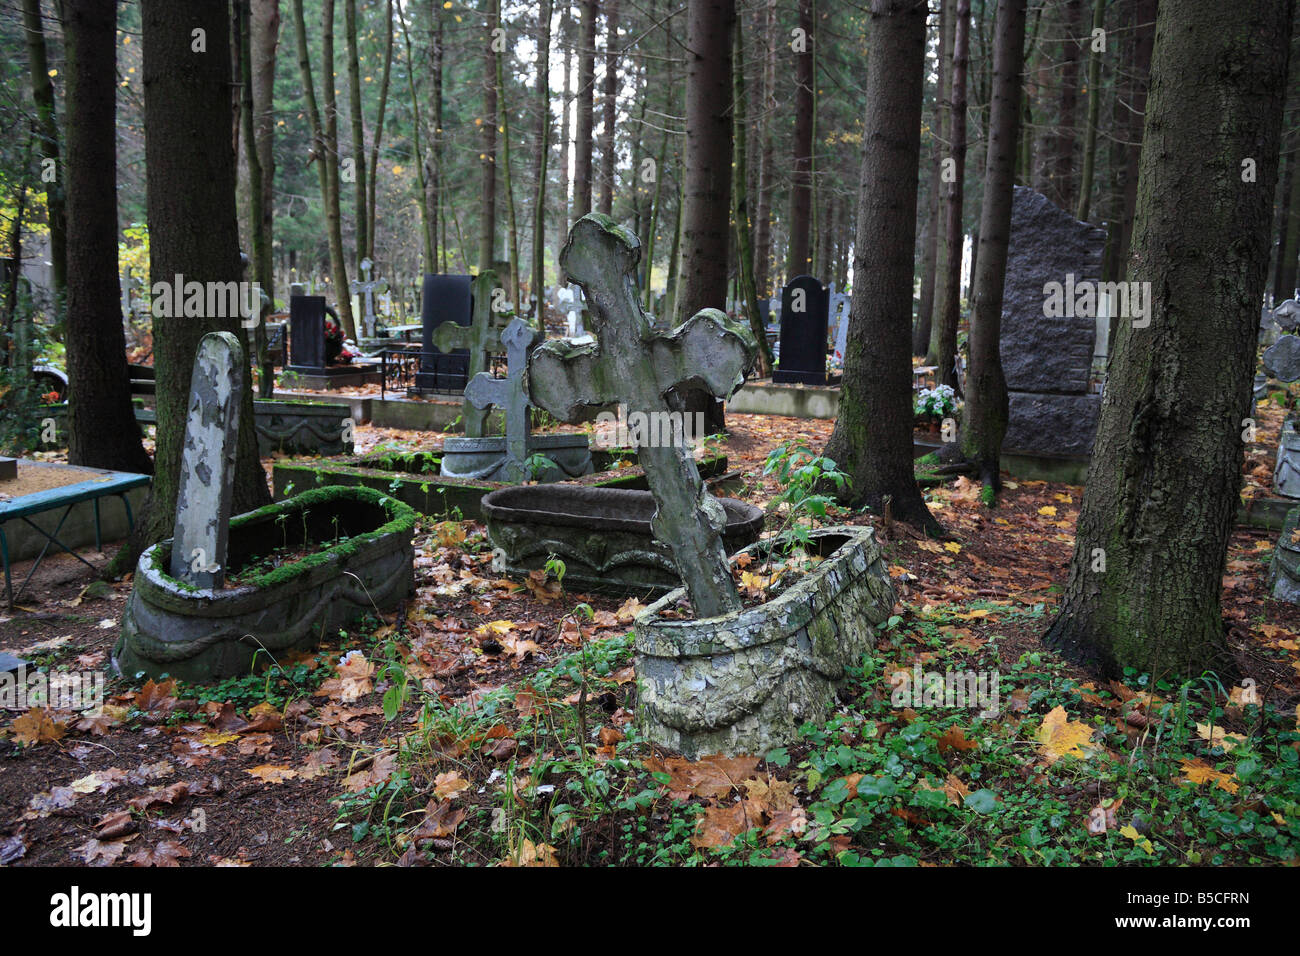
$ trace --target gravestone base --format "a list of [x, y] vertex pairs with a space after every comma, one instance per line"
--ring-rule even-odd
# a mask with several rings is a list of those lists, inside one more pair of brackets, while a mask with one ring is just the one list
[[369, 369], [353, 366], [305, 367], [292, 365], [285, 367], [284, 372], [294, 375], [293, 387], [318, 390], [358, 387], [370, 384], [380, 384], [382, 380], [382, 372], [378, 369]]
[[1041, 392], [1009, 392], [1008, 424], [1003, 446], [1006, 450], [1031, 452], [1038, 455], [1065, 456], [1090, 456], [1100, 411], [1101, 395], [1093, 393], [1077, 394], [1057, 394]]
[[[492, 481], [506, 481], [507, 452], [505, 436], [445, 438], [440, 474], [446, 477]], [[562, 434], [529, 436], [529, 452], [547, 460], [545, 464], [538, 462], [539, 469], [532, 481], [555, 482], [593, 473], [593, 463], [587, 434]]]
[[1270, 568], [1268, 583], [1270, 592], [1275, 599], [1295, 604], [1300, 604], [1300, 544], [1293, 542], [1292, 538], [1300, 521], [1300, 506], [1289, 511], [1283, 524]]
[[260, 456], [265, 457], [277, 452], [288, 455], [312, 455], [331, 456], [351, 453], [353, 449], [352, 441], [344, 442], [344, 423], [351, 418], [349, 405], [284, 401], [255, 400], [254, 405], [256, 431]]
[[[890, 617], [896, 595], [871, 528], [841, 527], [813, 531], [813, 540], [825, 559], [781, 594], [759, 606], [709, 619], [685, 620], [663, 617], [663, 613], [686, 597], [686, 588], [675, 590], [645, 610], [635, 621], [636, 674], [641, 684], [637, 721], [648, 741], [694, 758], [708, 753], [761, 754], [796, 740], [801, 723], [824, 721], [834, 709], [849, 667], [858, 666], [874, 646], [878, 627]], [[760, 557], [768, 542], [760, 542], [742, 551]]]

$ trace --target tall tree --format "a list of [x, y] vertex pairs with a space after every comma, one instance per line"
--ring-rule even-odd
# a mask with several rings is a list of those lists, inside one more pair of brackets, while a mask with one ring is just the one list
[[578, 46], [578, 87], [576, 93], [576, 130], [574, 142], [574, 164], [572, 218], [574, 222], [591, 211], [593, 160], [594, 94], [595, 78], [594, 74], [597, 9], [597, 0], [580, 0], [581, 13]]
[[950, 164], [944, 198], [943, 271], [938, 278], [940, 283], [936, 356], [939, 380], [955, 389], [959, 387], [955, 364], [961, 307], [960, 296], [961, 269], [964, 245], [963, 210], [966, 139], [967, 74], [970, 18], [970, 0], [957, 0], [953, 38], [950, 87], [951, 96], [947, 128], [950, 145]]
[[49, 231], [53, 289], [56, 297], [56, 308], [62, 307], [67, 285], [67, 220], [65, 208], [64, 179], [65, 171], [58, 168], [60, 155], [59, 136], [54, 89], [49, 70], [41, 4], [41, 0], [23, 0], [23, 21], [34, 102], [37, 110], [37, 127], [41, 140], [40, 159], [54, 161], [55, 174], [53, 178], [42, 177], [45, 187]]
[[1060, 207], [1067, 210], [1073, 209], [1077, 201], [1077, 182], [1074, 157], [1078, 140], [1078, 101], [1084, 13], [1083, 0], [1060, 0], [1063, 9], [1059, 24], [1064, 34], [1061, 39], [1060, 82], [1056, 127], [1052, 135], [1052, 153], [1049, 159], [1049, 197]]
[[765, 297], [769, 294], [770, 273], [772, 268], [771, 241], [772, 198], [775, 174], [774, 115], [776, 111], [776, 8], [777, 0], [767, 0], [764, 15], [764, 29], [759, 32], [764, 44], [764, 56], [761, 105], [758, 121], [760, 150], [755, 217], [755, 285], [759, 295]]
[[[238, 280], [240, 272], [236, 215], [236, 161], [230, 136], [232, 83], [228, 0], [141, 0], [148, 215], [151, 277], [169, 280], [180, 274], [188, 281], [229, 283]], [[150, 497], [128, 545], [115, 558], [110, 570], [119, 574], [130, 568], [142, 549], [170, 535], [173, 526], [193, 363], [199, 341], [207, 332], [222, 330], [234, 333], [247, 345], [240, 316], [169, 317], [154, 315], [157, 420], [154, 480]], [[258, 452], [251, 393], [247, 376], [241, 404], [232, 507], [236, 513], [258, 508], [271, 500]]]
[[815, 97], [814, 25], [813, 0], [798, 0], [798, 32], [793, 40], [795, 61], [795, 116], [788, 223], [789, 237], [786, 264], [786, 281], [810, 269], [812, 213], [812, 168]]
[[377, 114], [370, 154], [367, 206], [367, 221], [369, 226], [367, 234], [368, 246], [365, 253], [373, 262], [375, 254], [378, 166], [378, 159], [385, 128], [387, 105], [390, 87], [395, 35], [394, 26], [394, 0], [387, 0], [385, 15], [385, 50]]
[[747, 128], [744, 58], [744, 40], [739, 28], [734, 32], [733, 57], [733, 213], [739, 270], [740, 293], [738, 297], [759, 347], [759, 359], [757, 374], [761, 378], [771, 375], [772, 357], [766, 338], [765, 326], [760, 312], [755, 277], [751, 222], [748, 211]]
[[547, 176], [551, 126], [549, 73], [551, 38], [552, 0], [542, 0], [540, 23], [541, 29], [536, 65], [537, 126], [535, 133], [535, 158], [534, 165], [535, 183], [531, 283], [535, 306], [535, 320], [539, 329], [544, 329], [546, 217]]
[[1008, 395], [999, 352], [1000, 327], [1015, 179], [1017, 133], [1019, 129], [1021, 80], [1026, 16], [1026, 0], [999, 0], [996, 15], [991, 110], [979, 239], [978, 271], [974, 275], [973, 307], [969, 340], [970, 364], [961, 437], [963, 454], [973, 465], [983, 485], [986, 502], [1000, 489], [999, 456], [1008, 423]]
[[940, 12], [937, 42], [937, 80], [931, 125], [931, 144], [930, 187], [927, 198], [928, 209], [922, 242], [922, 276], [918, 319], [913, 333], [914, 353], [925, 356], [926, 365], [937, 365], [940, 332], [933, 322], [943, 272], [944, 190], [942, 170], [950, 139], [948, 128], [949, 121], [954, 0], [939, 0]]
[[601, 163], [600, 184], [601, 188], [598, 211], [611, 216], [617, 164], [616, 143], [617, 104], [619, 72], [618, 32], [619, 28], [619, 0], [609, 0], [605, 7], [606, 37], [602, 99], [602, 130], [600, 140]]
[[1118, 675], [1127, 667], [1161, 676], [1193, 677], [1210, 668], [1231, 677], [1231, 662], [1220, 605], [1227, 544], [1236, 512], [1243, 454], [1243, 424], [1250, 412], [1258, 321], [1269, 256], [1269, 232], [1294, 3], [1257, 0], [1226, 6], [1213, 0], [1161, 3], [1156, 25], [1129, 279], [1150, 290], [1150, 311], [1141, 322], [1119, 322], [1077, 530], [1075, 549], [1061, 611], [1045, 637], [1046, 644], [1104, 674]]
[[[276, 121], [274, 110], [274, 88], [281, 19], [278, 0], [250, 0], [248, 67], [245, 80], [247, 86], [246, 105], [250, 113], [250, 128], [246, 134], [250, 175], [251, 232], [253, 275], [270, 300], [274, 302], [274, 181], [275, 177], [274, 136]], [[274, 371], [269, 361], [263, 365], [259, 383], [261, 397], [270, 398], [274, 388]], [[266, 329], [259, 324], [257, 338], [260, 356], [265, 358]]]
[[942, 530], [929, 512], [914, 478], [910, 342], [921, 121], [925, 64], [926, 5], [912, 0], [872, 0], [870, 18], [871, 51], [868, 60], [853, 285], [839, 418], [824, 452], [851, 476], [851, 485], [840, 494], [847, 503], [865, 505], [936, 534]]
[[[1096, 162], [1096, 149], [1101, 92], [1101, 70], [1102, 50], [1096, 40], [1091, 40], [1087, 83], [1088, 97], [1087, 128], [1086, 127], [1078, 201], [1075, 214], [1078, 219], [1087, 221], [1090, 214]], [[1104, 38], [1106, 0], [1094, 0], [1092, 27], [1094, 37], [1101, 30], [1099, 39]]]
[[[362, 108], [361, 83], [358, 48], [358, 31], [357, 0], [344, 0], [345, 24], [345, 54], [347, 62], [350, 125], [351, 131], [351, 155], [354, 165], [354, 207], [356, 263], [359, 275], [361, 261], [365, 259], [370, 245], [369, 240], [367, 166], [364, 119]], [[340, 289], [338, 295], [343, 296], [349, 292], [345, 289]]]
[[67, 162], [66, 171], [70, 233], [67, 250], [71, 259], [67, 292], [67, 369], [72, 386], [69, 397], [69, 463], [149, 474], [154, 468], [141, 442], [132, 407], [117, 274], [116, 49], [116, 3], [99, 0], [65, 0], [68, 87]]
[[479, 272], [493, 269], [495, 256], [497, 171], [496, 161], [498, 112], [497, 63], [499, 54], [497, 36], [494, 31], [499, 28], [499, 0], [488, 0], [483, 87], [483, 107], [480, 126], [482, 139], [480, 149], [480, 222], [478, 264]]
[[[510, 301], [518, 304], [520, 268], [518, 229], [514, 192], [512, 182], [512, 157], [508, 102], [508, 90], [504, 77], [505, 44], [502, 30], [500, 48], [496, 55], [496, 87], [498, 91], [498, 110], [502, 152], [501, 159], [502, 186], [504, 190], [507, 221], [509, 264]], [[496, 21], [500, 29], [500, 11], [498, 5]]]

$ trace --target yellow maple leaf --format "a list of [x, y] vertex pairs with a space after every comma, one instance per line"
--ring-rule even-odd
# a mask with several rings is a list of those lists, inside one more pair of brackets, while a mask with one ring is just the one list
[[1230, 793], [1236, 793], [1240, 787], [1233, 780], [1232, 775], [1217, 770], [1199, 758], [1195, 760], [1185, 760], [1181, 761], [1181, 767], [1187, 780], [1198, 785], [1209, 782]]
[[264, 764], [245, 771], [250, 775], [257, 777], [267, 783], [276, 784], [283, 783], [298, 776], [298, 772], [285, 765], [276, 765]]
[[959, 553], [963, 547], [959, 544], [954, 542], [947, 542], [943, 545], [945, 549], [952, 553]]
[[210, 731], [203, 734], [198, 738], [198, 742], [205, 746], [214, 747], [229, 743], [239, 739], [241, 735], [237, 733], [225, 733], [217, 731]]
[[1095, 752], [1089, 743], [1095, 730], [1090, 725], [1077, 721], [1070, 721], [1064, 707], [1058, 704], [1044, 719], [1037, 735], [1042, 755], [1050, 765], [1067, 754], [1085, 760]]
[[1053, 506], [1043, 506], [1038, 509], [1038, 514], [1050, 517], [1055, 517], [1057, 514], [1057, 509]]
[[514, 628], [514, 622], [509, 620], [496, 620], [479, 626], [475, 631], [476, 636], [504, 635]]
[[469, 782], [462, 777], [459, 772], [452, 771], [439, 774], [435, 777], [435, 796], [440, 799], [448, 799], [453, 798], [459, 793], [469, 788]]
[[54, 720], [46, 708], [33, 708], [26, 713], [14, 719], [11, 725], [17, 743], [24, 745], [34, 745], [42, 743], [58, 741], [67, 733], [67, 725]]
[[1197, 723], [1197, 730], [1198, 736], [1215, 746], [1221, 746], [1225, 751], [1229, 751], [1239, 744], [1245, 742], [1247, 738], [1241, 734], [1228, 732], [1221, 726], [1213, 726], [1209, 724]]

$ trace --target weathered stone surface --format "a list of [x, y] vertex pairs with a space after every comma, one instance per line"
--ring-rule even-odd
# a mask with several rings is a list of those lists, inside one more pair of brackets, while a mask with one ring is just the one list
[[234, 467], [245, 363], [243, 349], [237, 337], [227, 331], [206, 334], [200, 342], [192, 374], [173, 537], [176, 545], [170, 567], [172, 576], [187, 585], [199, 588], [220, 588], [225, 574], [227, 533], [233, 488]]
[[[497, 570], [521, 574], [544, 567], [549, 557], [556, 554], [566, 562], [565, 585], [583, 589], [621, 593], [662, 592], [683, 586], [668, 545], [655, 538], [650, 524], [656, 507], [651, 492], [566, 485], [529, 485], [497, 490], [483, 497], [481, 507], [490, 540], [504, 562]], [[764, 518], [761, 508], [734, 499], [718, 499], [727, 516], [722, 542], [728, 555], [753, 543], [761, 532]]]
[[1091, 454], [1100, 410], [1101, 394], [1064, 395], [1038, 392], [1010, 392], [1008, 426], [1003, 445], [1003, 449], [1039, 455], [1084, 456]]
[[1283, 382], [1292, 382], [1300, 380], [1300, 335], [1282, 335], [1276, 343], [1264, 351], [1262, 360], [1265, 372], [1271, 377]]
[[524, 480], [555, 482], [590, 474], [594, 466], [587, 435], [579, 432], [528, 436], [528, 455], [519, 462], [519, 468], [513, 470], [507, 458], [507, 438], [503, 436], [475, 438], [448, 437], [444, 442], [440, 474], [449, 478], [507, 482]]
[[1045, 286], [1052, 281], [1064, 285], [1072, 274], [1075, 285], [1084, 280], [1095, 282], [1101, 278], [1101, 261], [1106, 231], [1078, 220], [1032, 189], [1016, 186], [1014, 194], [1000, 336], [1001, 361], [1008, 388], [1013, 391], [1076, 393], [1087, 392], [1094, 349], [1095, 314], [1049, 318], [1044, 315]]
[[6, 652], [0, 652], [0, 673], [17, 672], [23, 668], [29, 666], [29, 662], [26, 661]]
[[1300, 302], [1294, 299], [1288, 299], [1276, 306], [1272, 312], [1272, 317], [1279, 328], [1287, 332], [1295, 331], [1300, 325]]
[[1273, 598], [1295, 604], [1300, 604], [1300, 545], [1292, 540], [1300, 522], [1300, 506], [1288, 512], [1275, 549], [1269, 573], [1269, 587]]
[[[875, 644], [876, 630], [891, 614], [896, 595], [871, 528], [841, 527], [812, 532], [826, 558], [779, 596], [757, 607], [708, 619], [680, 620], [660, 616], [686, 594], [675, 590], [645, 610], [635, 621], [636, 672], [641, 686], [637, 719], [647, 741], [695, 757], [714, 752], [759, 754], [796, 740], [800, 723], [825, 720], [837, 705], [837, 690], [846, 678], [846, 668], [858, 665]], [[767, 544], [761, 541], [745, 550], [758, 555]]]
[[[685, 385], [727, 399], [743, 382], [756, 357], [757, 346], [747, 328], [732, 323], [718, 309], [705, 309], [668, 333], [656, 333], [640, 305], [635, 277], [641, 248], [635, 235], [606, 216], [588, 213], [574, 225], [561, 256], [561, 266], [584, 290], [597, 342], [578, 346], [566, 339], [548, 343], [534, 351], [529, 363], [528, 387], [533, 403], [564, 421], [578, 420], [589, 407], [626, 403], [628, 414], [672, 412], [668, 397], [674, 389]], [[637, 449], [658, 508], [652, 523], [658, 539], [670, 542], [697, 613], [708, 617], [740, 607], [722, 547], [723, 510], [704, 488], [689, 450], [681, 442], [643, 446]]]
[[287, 455], [314, 455], [329, 456], [352, 453], [353, 447], [351, 439], [345, 436], [346, 424], [350, 419], [350, 406], [343, 404], [255, 400], [254, 405], [256, 431], [260, 455], [266, 457], [278, 452]]
[[1273, 480], [1274, 493], [1285, 497], [1300, 498], [1300, 433], [1296, 428], [1296, 420], [1289, 419], [1284, 423], [1281, 433]]
[[304, 539], [321, 543], [321, 548], [298, 561], [234, 587], [218, 590], [190, 588], [164, 573], [173, 540], [150, 547], [139, 559], [118, 642], [113, 653], [113, 665], [121, 675], [172, 676], [203, 682], [249, 673], [254, 664], [290, 650], [314, 646], [321, 638], [366, 612], [390, 609], [413, 593], [413, 510], [390, 496], [368, 488], [331, 487], [310, 490], [295, 497], [230, 520], [231, 565], [237, 568], [256, 554], [265, 555], [286, 540], [294, 547]]

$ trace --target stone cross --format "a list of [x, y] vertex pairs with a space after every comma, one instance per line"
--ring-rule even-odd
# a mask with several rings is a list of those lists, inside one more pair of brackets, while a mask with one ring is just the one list
[[[734, 324], [718, 309], [705, 309], [669, 332], [656, 332], [640, 304], [635, 275], [641, 248], [635, 235], [606, 216], [588, 213], [574, 225], [561, 255], [561, 267], [584, 291], [597, 341], [580, 345], [561, 339], [536, 348], [529, 362], [528, 387], [532, 402], [564, 421], [575, 422], [589, 407], [624, 402], [629, 416], [636, 412], [658, 417], [682, 412], [679, 385], [703, 390], [718, 398], [727, 398], [741, 386], [757, 355], [757, 346], [745, 325]], [[697, 618], [716, 617], [742, 608], [720, 536], [726, 520], [722, 506], [706, 491], [680, 429], [660, 429], [660, 440], [637, 449], [658, 509], [651, 523], [656, 537], [670, 546]], [[662, 441], [666, 431], [672, 440]]]
[[536, 330], [521, 318], [515, 316], [500, 334], [500, 339], [506, 350], [508, 362], [508, 375], [506, 379], [495, 378], [488, 372], [480, 372], [469, 381], [465, 390], [465, 402], [486, 414], [493, 405], [503, 408], [506, 426], [505, 460], [501, 471], [504, 481], [518, 483], [528, 479], [527, 460], [529, 456], [529, 402], [524, 380], [530, 355], [541, 336]]
[[375, 294], [387, 291], [387, 283], [382, 280], [370, 278], [373, 264], [369, 258], [364, 258], [360, 265], [363, 278], [351, 280], [350, 290], [353, 295], [357, 295], [363, 303], [363, 334], [368, 337], [372, 337], [375, 332]]
[[[446, 353], [465, 348], [469, 353], [467, 381], [471, 381], [479, 375], [489, 371], [491, 355], [505, 325], [502, 315], [492, 309], [494, 292], [498, 287], [497, 274], [490, 269], [478, 274], [472, 282], [473, 311], [470, 326], [462, 326], [450, 321], [442, 323], [433, 333], [432, 342], [439, 351]], [[488, 413], [486, 408], [477, 407], [468, 400], [468, 387], [462, 413], [466, 437], [484, 437]]]
[[227, 542], [245, 364], [243, 350], [238, 338], [227, 331], [206, 334], [199, 344], [191, 380], [185, 437], [183, 446], [171, 556], [170, 573], [173, 578], [199, 589], [219, 589], [224, 583]]

